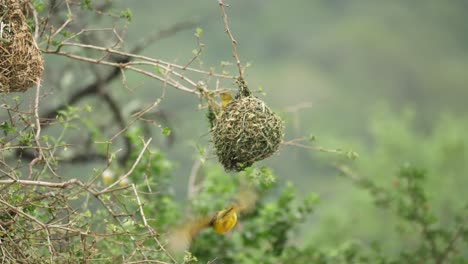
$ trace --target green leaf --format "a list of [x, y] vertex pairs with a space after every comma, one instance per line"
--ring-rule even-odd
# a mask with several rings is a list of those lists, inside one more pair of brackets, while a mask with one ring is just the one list
[[126, 19], [129, 22], [131, 22], [132, 18], [133, 15], [131, 10], [128, 7], [126, 10], [122, 10], [120, 13], [120, 18]]
[[39, 13], [43, 11], [44, 11], [45, 4], [44, 3], [42, 0], [37, 1], [38, 0], [35, 0], [34, 2], [33, 0], [33, 5], [35, 10]]
[[165, 73], [163, 69], [158, 65], [157, 65], [154, 67], [157, 74], [158, 73], [160, 75], [164, 75]]
[[4, 132], [6, 136], [7, 135], [11, 132], [16, 132], [16, 128], [11, 126], [8, 122], [4, 121], [1, 125], [0, 123], [0, 130], [1, 128]]
[[162, 133], [163, 135], [168, 136], [171, 134], [171, 130], [167, 127], [165, 127], [164, 129], [163, 127]]
[[57, 46], [61, 44], [62, 43], [58, 40], [53, 39], [52, 41], [52, 45], [55, 46]]
[[194, 35], [198, 38], [202, 38], [201, 37], [203, 33], [203, 29], [199, 27], [198, 28], [197, 26], [196, 31]]
[[308, 136], [310, 137], [308, 139], [310, 142], [315, 141], [316, 141], [316, 136], [312, 134]]
[[91, 113], [93, 109], [91, 108], [93, 107], [88, 104], [87, 103], [84, 107], [85, 111], [89, 113], [90, 111]]
[[357, 160], [355, 159], [359, 158], [359, 154], [357, 152], [353, 151], [347, 151], [346, 154], [347, 157], [352, 160]]
[[33, 138], [33, 133], [31, 132], [26, 132], [28, 133], [24, 133], [23, 132], [22, 137], [19, 142], [19, 145], [24, 146], [31, 146]]
[[91, 4], [91, 0], [84, 0], [80, 3], [80, 7], [83, 9], [87, 9], [91, 11], [93, 10], [93, 8]]

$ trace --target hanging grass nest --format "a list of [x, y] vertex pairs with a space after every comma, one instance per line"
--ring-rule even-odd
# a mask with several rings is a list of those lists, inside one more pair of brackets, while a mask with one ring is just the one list
[[23, 92], [37, 83], [43, 71], [43, 61], [41, 53], [34, 40], [26, 22], [26, 18], [22, 10], [24, 10], [24, 1], [12, 0], [0, 0], [0, 89], [0, 93], [17, 92]]
[[213, 123], [211, 134], [218, 158], [226, 170], [234, 170], [239, 171], [251, 166], [254, 162], [262, 160], [274, 154], [278, 149], [283, 137], [283, 122], [263, 101], [251, 95], [242, 80], [241, 82], [244, 86], [240, 85], [240, 91], [238, 96], [230, 103], [221, 112]]

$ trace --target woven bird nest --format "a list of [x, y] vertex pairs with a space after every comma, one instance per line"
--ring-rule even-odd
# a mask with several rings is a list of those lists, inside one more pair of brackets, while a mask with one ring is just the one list
[[21, 10], [24, 9], [24, 1], [12, 0], [0, 0], [0, 93], [17, 92], [23, 92], [37, 83], [43, 71], [43, 62], [41, 53], [33, 38], [26, 22], [26, 18]]
[[278, 149], [283, 137], [283, 122], [263, 101], [253, 96], [248, 91], [248, 96], [241, 96], [227, 105], [226, 107], [215, 120], [212, 130], [212, 140], [214, 144], [218, 158], [226, 170], [233, 170], [240, 171], [251, 166], [254, 162], [262, 160], [274, 154]]

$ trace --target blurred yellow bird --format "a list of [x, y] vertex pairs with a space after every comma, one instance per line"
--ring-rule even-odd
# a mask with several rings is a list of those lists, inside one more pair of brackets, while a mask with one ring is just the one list
[[222, 92], [219, 94], [221, 99], [221, 106], [223, 110], [227, 107], [227, 105], [231, 103], [233, 101], [233, 97], [231, 93], [232, 92], [226, 91], [228, 92]]
[[205, 228], [210, 227], [218, 234], [223, 234], [227, 232], [232, 229], [235, 225], [237, 221], [237, 214], [236, 207], [232, 206], [228, 208], [218, 212], [212, 217], [200, 217], [189, 220], [185, 223], [179, 226], [177, 226], [171, 231], [168, 239], [169, 244], [169, 248], [173, 251], [178, 252], [182, 252], [187, 249], [190, 245], [191, 241]]
[[237, 212], [239, 208], [236, 206], [232, 206], [228, 208], [220, 211], [213, 217], [209, 224], [217, 234], [223, 234], [229, 231], [236, 225], [237, 221]]
[[244, 212], [252, 210], [255, 203], [257, 199], [256, 193], [251, 189], [247, 187], [243, 186], [237, 194], [235, 198], [235, 202], [231, 206], [219, 211], [214, 215], [208, 225], [211, 226], [215, 232], [219, 234], [223, 234], [229, 231], [236, 225], [237, 221], [237, 212]]
[[236, 195], [234, 203], [228, 207], [215, 213], [212, 217], [206, 216], [197, 217], [187, 221], [181, 225], [174, 227], [169, 238], [169, 246], [173, 251], [182, 252], [188, 248], [192, 240], [204, 229], [210, 227], [218, 234], [225, 234], [234, 228], [238, 219], [238, 213], [243, 212], [247, 212], [253, 209], [254, 206], [257, 199], [256, 193], [251, 189], [246, 187], [241, 189]]

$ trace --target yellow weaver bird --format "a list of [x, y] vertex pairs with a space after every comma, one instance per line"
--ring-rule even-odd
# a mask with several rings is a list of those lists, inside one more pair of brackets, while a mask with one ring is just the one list
[[233, 229], [237, 222], [238, 218], [238, 213], [251, 210], [254, 206], [257, 196], [251, 189], [246, 189], [241, 191], [236, 195], [235, 202], [228, 207], [215, 213], [212, 217], [205, 216], [198, 217], [187, 221], [181, 225], [177, 226], [170, 232], [169, 241], [169, 246], [173, 251], [182, 252], [188, 248], [192, 240], [204, 229], [210, 227], [218, 234], [224, 234]]
[[236, 206], [232, 206], [228, 208], [220, 211], [212, 218], [209, 224], [215, 232], [219, 234], [223, 234], [229, 231], [236, 225], [237, 221], [237, 211], [240, 209]]
[[227, 232], [233, 228], [237, 222], [237, 209], [235, 206], [231, 206], [216, 213], [213, 217], [205, 216], [195, 218], [187, 221], [181, 225], [177, 226], [170, 232], [169, 239], [169, 248], [173, 251], [178, 252], [182, 252], [186, 250], [190, 245], [194, 237], [196, 237], [204, 228], [211, 227], [217, 234], [223, 234]]
[[212, 218], [209, 224], [215, 232], [219, 234], [223, 234], [229, 231], [236, 225], [237, 221], [237, 212], [248, 211], [252, 209], [256, 200], [256, 194], [252, 190], [247, 188], [238, 192], [236, 196], [236, 201], [233, 205], [218, 212]]
[[221, 99], [221, 108], [224, 110], [228, 104], [229, 104], [233, 101], [233, 97], [231, 93], [232, 92], [226, 91], [228, 92], [221, 92], [219, 95]]

